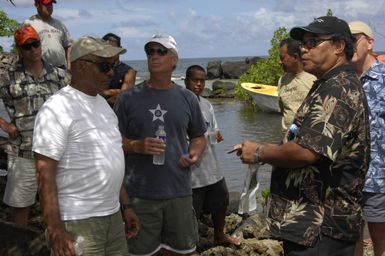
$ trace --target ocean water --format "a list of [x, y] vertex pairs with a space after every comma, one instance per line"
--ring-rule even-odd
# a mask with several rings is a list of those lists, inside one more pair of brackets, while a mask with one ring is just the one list
[[[187, 68], [192, 65], [199, 65], [206, 69], [208, 62], [215, 60], [221, 60], [222, 62], [229, 61], [241, 61], [252, 57], [242, 56], [236, 57], [227, 57], [205, 58], [185, 58], [179, 59], [179, 61], [176, 68], [173, 72], [173, 79], [179, 80], [185, 77], [185, 73]], [[149, 76], [147, 65], [147, 60], [126, 60], [122, 61], [134, 68], [137, 72], [136, 82], [146, 80]]]

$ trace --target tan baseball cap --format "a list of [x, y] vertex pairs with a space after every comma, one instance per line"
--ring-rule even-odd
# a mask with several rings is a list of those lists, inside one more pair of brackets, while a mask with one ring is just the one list
[[89, 36], [83, 36], [72, 45], [70, 51], [70, 58], [71, 62], [72, 62], [82, 57], [90, 54], [101, 57], [107, 58], [115, 56], [119, 54], [124, 54], [126, 51], [126, 49], [118, 47], [111, 46], [108, 42], [100, 38]]
[[371, 28], [365, 23], [361, 21], [353, 21], [349, 23], [349, 27], [352, 34], [360, 34], [360, 33], [364, 34], [368, 37], [370, 38], [374, 38], [373, 36], [373, 32]]

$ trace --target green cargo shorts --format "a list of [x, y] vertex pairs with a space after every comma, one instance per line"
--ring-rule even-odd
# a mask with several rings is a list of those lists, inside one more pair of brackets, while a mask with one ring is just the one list
[[192, 205], [192, 196], [163, 200], [149, 200], [138, 198], [131, 198], [131, 202], [134, 210], [140, 221], [140, 231], [136, 237], [128, 239], [128, 246], [130, 255], [151, 255], [163, 248], [181, 254], [187, 254], [195, 251], [197, 240], [198, 242], [198, 227], [196, 217]]
[[[75, 239], [79, 236], [83, 236], [84, 240], [81, 246], [83, 250], [83, 256], [104, 256], [108, 255], [121, 256], [128, 256], [128, 252], [123, 220], [120, 210], [112, 215], [76, 220], [68, 220], [63, 222], [66, 231], [73, 235]], [[53, 251], [51, 251], [51, 255], [53, 255]]]

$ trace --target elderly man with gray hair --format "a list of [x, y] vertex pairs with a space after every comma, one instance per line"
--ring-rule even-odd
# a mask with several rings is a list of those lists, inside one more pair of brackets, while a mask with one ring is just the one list
[[122, 184], [124, 173], [124, 154], [122, 148], [122, 140], [118, 127], [118, 119], [104, 98], [98, 94], [104, 85], [112, 77], [113, 59], [117, 55], [125, 52], [125, 49], [112, 46], [102, 39], [86, 36], [75, 42], [71, 50], [72, 80], [70, 84], [62, 89], [45, 103], [37, 115], [33, 140], [33, 148], [36, 163], [38, 186], [43, 212], [51, 245], [54, 255], [75, 255], [75, 240], [79, 241], [78, 237], [83, 237], [82, 248], [84, 255], [127, 255], [128, 251], [124, 232], [123, 219], [126, 225], [126, 237], [136, 236], [139, 226], [135, 213], [128, 206], [128, 196]]
[[123, 136], [124, 150], [126, 154], [126, 166], [125, 187], [132, 198], [131, 203], [140, 220], [142, 228], [137, 237], [128, 240], [130, 253], [134, 255], [152, 255], [163, 249], [163, 255], [186, 255], [194, 252], [197, 239], [196, 219], [192, 207], [191, 168], [199, 159], [206, 145], [204, 135], [206, 127], [197, 98], [192, 92], [172, 82], [171, 78], [172, 72], [178, 61], [178, 49], [175, 39], [168, 35], [155, 35], [143, 46], [147, 57], [150, 79], [124, 91], [115, 104], [114, 109], [118, 116], [120, 129]]

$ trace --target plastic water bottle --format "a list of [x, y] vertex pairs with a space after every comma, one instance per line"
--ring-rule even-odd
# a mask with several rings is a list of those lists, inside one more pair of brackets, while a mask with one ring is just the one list
[[78, 236], [75, 241], [74, 243], [75, 255], [78, 256], [82, 256], [83, 254], [83, 247], [84, 237], [82, 236]]
[[[166, 133], [163, 125], [159, 125], [158, 129], [155, 134], [157, 138], [163, 141], [163, 143], [166, 143]], [[156, 165], [163, 165], [165, 160], [165, 152], [162, 152], [162, 153], [158, 155], [154, 155], [153, 158], [153, 164]]]

